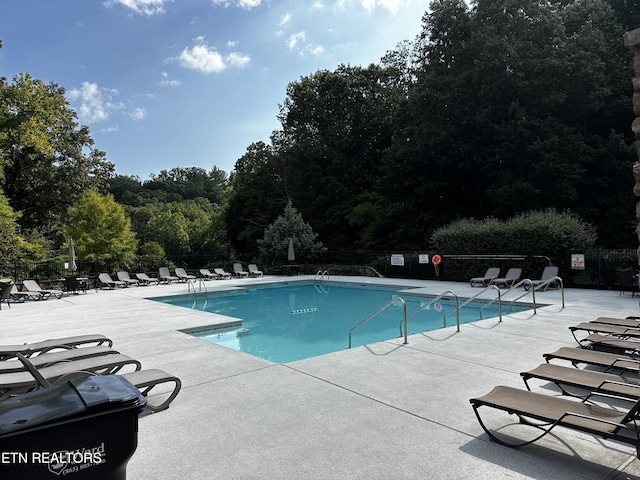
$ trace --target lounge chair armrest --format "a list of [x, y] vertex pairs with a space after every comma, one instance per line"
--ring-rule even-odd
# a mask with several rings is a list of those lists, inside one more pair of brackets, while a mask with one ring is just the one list
[[[619, 358], [612, 362], [611, 367], [616, 367], [618, 362], [628, 362], [635, 363], [637, 364], [639, 369], [640, 369], [640, 360], [634, 358], [628, 357], [624, 357], [626, 358]], [[623, 367], [618, 367], [621, 368]]]
[[625, 429], [629, 429], [629, 427], [624, 424], [614, 422], [600, 418], [573, 412], [566, 412], [557, 420], [556, 424], [561, 424], [564, 419], [568, 417], [574, 417], [583, 419], [588, 420], [599, 423]]
[[[631, 399], [626, 397], [604, 392], [600, 391], [600, 388], [607, 384], [613, 384], [622, 385], [628, 387], [634, 387], [639, 389], [639, 396], [640, 394], [640, 386], [636, 386], [628, 384], [622, 382], [612, 381], [605, 380], [594, 390], [580, 400], [584, 403], [588, 401], [593, 397], [600, 397], [612, 399], [622, 401], [628, 402], [634, 405], [638, 402], [638, 399]], [[609, 406], [612, 408], [614, 406]]]
[[21, 353], [17, 353], [16, 356], [24, 365], [26, 370], [32, 375], [39, 385], [42, 388], [51, 386], [51, 384], [47, 381], [33, 364]]

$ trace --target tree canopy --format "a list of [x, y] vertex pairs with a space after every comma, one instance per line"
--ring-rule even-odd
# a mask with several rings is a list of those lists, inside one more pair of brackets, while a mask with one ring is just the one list
[[271, 144], [247, 152], [255, 162], [246, 174], [246, 157], [238, 161], [230, 212], [238, 214], [228, 220], [235, 235], [230, 240], [245, 249], [260, 236], [260, 229], [273, 218], [275, 204], [291, 199], [329, 248], [418, 248], [428, 243], [431, 231], [459, 217], [505, 219], [525, 211], [553, 208], [572, 211], [596, 226], [603, 246], [618, 247], [633, 245], [632, 151], [629, 146], [632, 120], [630, 55], [622, 45], [623, 26], [617, 19], [628, 6], [593, 0], [543, 2], [539, 0], [475, 1], [471, 7], [462, 0], [434, 0], [423, 18], [423, 30], [411, 45], [404, 43], [384, 57], [382, 63], [365, 68], [341, 65], [334, 71], [320, 71], [289, 84], [280, 113], [281, 130], [274, 132]]
[[123, 207], [116, 202], [111, 194], [104, 196], [92, 191], [85, 191], [79, 203], [70, 208], [69, 224], [64, 227], [64, 234], [74, 240], [77, 255], [81, 258], [130, 258], [135, 255], [137, 247], [137, 241], [134, 234], [130, 228], [130, 221], [126, 216]]
[[[458, 219], [494, 219], [498, 223], [528, 211], [567, 211], [595, 227], [599, 245], [611, 248], [636, 248], [632, 164], [632, 58], [621, 42], [623, 31], [640, 26], [640, 10], [637, 0], [474, 0], [433, 0], [422, 18], [421, 32], [385, 54], [379, 63], [366, 66], [339, 65], [332, 71], [323, 69], [289, 83], [277, 117], [281, 124], [269, 140], [251, 143], [229, 176], [219, 168], [177, 167], [151, 175], [147, 180], [116, 174], [105, 153], [95, 147], [87, 126], [80, 126], [59, 85], [43, 83], [24, 72], [10, 81], [0, 77], [0, 196], [0, 225], [10, 238], [0, 245], [7, 255], [34, 255], [41, 246], [51, 245], [54, 252], [65, 241], [63, 233], [73, 234], [80, 255], [118, 255], [164, 251], [167, 255], [255, 253], [258, 249], [270, 258], [282, 254], [284, 236], [278, 232], [284, 217], [300, 215], [294, 223], [306, 226], [300, 237], [335, 250], [417, 249], [428, 246], [438, 228]], [[94, 230], [94, 221], [124, 234], [113, 246]], [[136, 239], [145, 247], [136, 253]]]

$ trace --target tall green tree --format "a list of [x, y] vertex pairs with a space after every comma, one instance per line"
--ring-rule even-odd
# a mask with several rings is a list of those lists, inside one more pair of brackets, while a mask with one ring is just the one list
[[357, 241], [359, 234], [349, 222], [349, 217], [357, 207], [362, 195], [376, 190], [382, 174], [381, 160], [384, 150], [391, 144], [394, 131], [394, 114], [406, 92], [404, 70], [395, 66], [372, 65], [365, 68], [341, 65], [334, 71], [319, 71], [288, 85], [286, 98], [279, 115], [283, 130], [273, 137], [275, 150], [286, 166], [286, 187], [289, 198], [293, 200], [307, 220], [325, 240], [329, 249], [349, 248]]
[[72, 238], [75, 244], [76, 252], [79, 258], [118, 258], [125, 259], [133, 257], [136, 253], [137, 241], [134, 234], [130, 228], [130, 222], [122, 206], [116, 202], [111, 194], [104, 196], [89, 190], [82, 195], [80, 202], [70, 208], [68, 224], [63, 227], [64, 234]]
[[19, 221], [22, 228], [36, 229], [46, 234], [56, 231], [66, 220], [68, 208], [78, 201], [83, 192], [88, 189], [104, 190], [106, 180], [113, 174], [114, 165], [106, 160], [106, 153], [95, 148], [88, 127], [77, 125], [77, 114], [70, 108], [64, 96], [65, 89], [53, 83], [47, 85], [27, 74], [15, 76], [11, 84], [4, 77], [0, 79], [0, 186], [8, 198], [11, 206], [22, 214]]
[[[419, 49], [416, 81], [398, 116], [398, 127], [393, 146], [387, 151], [385, 185], [399, 227], [392, 237], [405, 246], [422, 244], [428, 231], [461, 216], [507, 218], [521, 211], [550, 208], [573, 209], [589, 222], [600, 226], [613, 205], [604, 208], [599, 199], [604, 187], [614, 204], [622, 205], [625, 194], [625, 169], [630, 168], [632, 157], [625, 143], [622, 101], [625, 97], [624, 74], [628, 70], [620, 41], [622, 32], [608, 4], [600, 0], [586, 0], [571, 2], [545, 2], [538, 0], [478, 0], [471, 9], [462, 0], [435, 0], [425, 18]], [[629, 215], [620, 214], [618, 228], [629, 220], [634, 210], [629, 209]], [[617, 241], [598, 231], [605, 244]]]
[[276, 218], [274, 222], [264, 230], [263, 238], [257, 241], [262, 259], [274, 263], [283, 263], [287, 262], [289, 242], [292, 242], [297, 261], [306, 261], [312, 259], [314, 255], [326, 250], [321, 242], [317, 240], [318, 236], [309, 224], [305, 222], [301, 214], [288, 202], [282, 214]]
[[280, 213], [289, 199], [285, 181], [286, 175], [286, 165], [282, 158], [274, 152], [274, 147], [261, 142], [257, 142], [250, 145], [245, 154], [235, 163], [235, 174], [231, 183], [232, 189], [228, 194], [228, 205], [225, 209], [226, 225], [229, 240], [234, 249], [240, 252], [255, 252], [257, 248], [257, 240], [261, 238], [264, 230]]

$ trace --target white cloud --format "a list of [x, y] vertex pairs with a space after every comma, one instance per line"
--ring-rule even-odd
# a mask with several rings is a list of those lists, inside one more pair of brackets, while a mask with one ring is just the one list
[[227, 55], [225, 59], [227, 63], [235, 67], [242, 68], [246, 66], [250, 63], [250, 58], [251, 57], [234, 52]]
[[225, 7], [232, 7], [230, 6], [240, 7], [249, 10], [252, 8], [260, 6], [262, 0], [212, 0], [212, 3], [216, 5], [221, 5]]
[[302, 31], [291, 35], [286, 42], [287, 48], [293, 51], [296, 51], [301, 57], [308, 53], [313, 55], [318, 56], [324, 53], [325, 51], [324, 47], [320, 45], [317, 46], [312, 43], [306, 41], [307, 35], [305, 31]]
[[120, 4], [132, 10], [137, 13], [147, 15], [161, 14], [164, 13], [164, 3], [168, 0], [110, 0], [105, 3], [110, 6], [113, 3]]
[[90, 123], [103, 121], [108, 119], [111, 111], [119, 107], [111, 102], [111, 97], [106, 89], [101, 89], [96, 83], [88, 82], [83, 82], [80, 89], [73, 89], [69, 91], [69, 97], [74, 100], [78, 100], [81, 104], [77, 110], [79, 118], [84, 121]]
[[[355, 0], [358, 3], [367, 11], [371, 12], [377, 8], [381, 8], [394, 14], [403, 8], [409, 5], [414, 0]], [[337, 0], [334, 6], [337, 10], [342, 10], [346, 8], [348, 4], [352, 3], [354, 0], [341, 0]]]
[[180, 63], [183, 67], [208, 73], [217, 73], [224, 70], [226, 66], [221, 55], [217, 51], [209, 49], [206, 44], [200, 44], [189, 49], [188, 47], [183, 50], [180, 55], [179, 58]]
[[181, 82], [178, 80], [173, 80], [169, 78], [169, 74], [165, 71], [163, 71], [162, 74], [163, 79], [159, 82], [161, 86], [176, 87], [181, 85]]
[[279, 26], [283, 26], [289, 22], [291, 20], [292, 16], [290, 13], [286, 13], [288, 14], [284, 15], [279, 24]]
[[[117, 90], [100, 87], [97, 83], [89, 82], [83, 82], [80, 88], [75, 88], [68, 91], [68, 96], [72, 104], [76, 102], [80, 105], [75, 107], [79, 119], [82, 123], [87, 124], [104, 122], [110, 119], [111, 115], [115, 112], [124, 112], [131, 118], [135, 120], [143, 120], [146, 116], [146, 112], [143, 108], [137, 107], [127, 113], [127, 106], [122, 102], [113, 98], [120, 94]], [[101, 131], [109, 132], [118, 131], [118, 126], [105, 128]]]
[[146, 112], [143, 108], [139, 107], [137, 107], [130, 113], [130, 117], [134, 120], [143, 120], [146, 116]]
[[218, 73], [223, 71], [229, 66], [241, 68], [247, 66], [250, 62], [250, 57], [241, 53], [233, 52], [224, 57], [216, 50], [208, 46], [203, 37], [196, 38], [196, 45], [190, 48], [186, 47], [181, 53], [177, 59], [181, 66], [206, 73]]
[[101, 129], [101, 132], [106, 133], [111, 133], [119, 131], [119, 125], [114, 125], [116, 126], [113, 126]]
[[306, 39], [306, 34], [303, 30], [290, 36], [286, 43], [287, 47], [292, 50], [298, 49], [300, 43], [305, 41]]

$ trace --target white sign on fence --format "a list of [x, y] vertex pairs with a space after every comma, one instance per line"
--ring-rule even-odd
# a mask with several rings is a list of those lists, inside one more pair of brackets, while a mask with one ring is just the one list
[[393, 266], [404, 266], [404, 255], [402, 254], [391, 254], [391, 258], [390, 258], [392, 267]]

